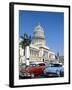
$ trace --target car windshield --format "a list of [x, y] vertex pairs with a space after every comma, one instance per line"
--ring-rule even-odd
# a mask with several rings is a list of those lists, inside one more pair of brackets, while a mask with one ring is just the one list
[[45, 66], [45, 64], [44, 63], [40, 63], [39, 66]]
[[35, 64], [30, 64], [30, 66], [38, 66]]
[[63, 65], [57, 64], [52, 64], [49, 66], [54, 67], [61, 67]]

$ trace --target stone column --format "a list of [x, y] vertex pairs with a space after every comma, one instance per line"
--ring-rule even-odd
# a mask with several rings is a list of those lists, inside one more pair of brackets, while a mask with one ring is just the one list
[[27, 66], [29, 66], [29, 60], [30, 54], [30, 50], [29, 46], [26, 46], [25, 49], [25, 54], [26, 60], [25, 61]]

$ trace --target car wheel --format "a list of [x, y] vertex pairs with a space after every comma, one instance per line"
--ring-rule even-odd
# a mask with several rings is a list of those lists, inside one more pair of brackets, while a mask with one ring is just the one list
[[32, 73], [31, 76], [33, 78], [36, 76]]
[[64, 74], [61, 70], [60, 72], [60, 77], [63, 77], [64, 75]]
[[56, 73], [60, 78], [60, 71], [58, 70], [57, 69]]

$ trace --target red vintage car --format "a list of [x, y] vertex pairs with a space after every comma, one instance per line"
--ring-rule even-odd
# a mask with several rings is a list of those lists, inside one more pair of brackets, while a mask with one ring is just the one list
[[31, 65], [24, 68], [22, 68], [20, 72], [21, 72], [21, 76], [28, 77], [33, 77], [31, 78], [37, 77], [43, 74], [43, 72], [45, 68], [45, 64], [44, 63], [40, 63], [38, 64], [31, 64]]

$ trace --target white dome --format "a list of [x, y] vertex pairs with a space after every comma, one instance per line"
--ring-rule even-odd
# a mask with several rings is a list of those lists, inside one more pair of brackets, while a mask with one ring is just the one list
[[39, 24], [35, 27], [34, 31], [33, 36], [32, 44], [36, 45], [41, 46], [45, 45], [45, 41], [46, 43], [45, 38], [44, 31], [41, 25]]
[[39, 23], [38, 26], [35, 27], [34, 34], [33, 38], [40, 38], [45, 39], [44, 31], [41, 25]]

